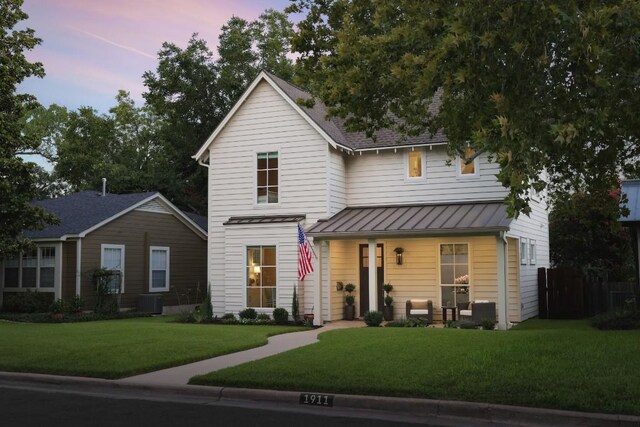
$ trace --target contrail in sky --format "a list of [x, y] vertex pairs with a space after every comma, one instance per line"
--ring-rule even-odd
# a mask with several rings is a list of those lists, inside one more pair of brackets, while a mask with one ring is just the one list
[[93, 33], [74, 28], [77, 31], [94, 38], [109, 44], [134, 53], [138, 54], [151, 59], [156, 59], [156, 57], [146, 52], [140, 50], [133, 47], [121, 44], [115, 42]]

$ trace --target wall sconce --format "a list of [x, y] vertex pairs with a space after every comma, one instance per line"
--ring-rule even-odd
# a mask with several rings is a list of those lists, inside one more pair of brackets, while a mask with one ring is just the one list
[[344, 286], [342, 281], [338, 281], [337, 283], [336, 281], [336, 291], [342, 291]]
[[396, 248], [395, 247], [394, 251], [396, 254], [396, 264], [398, 265], [402, 265], [403, 263], [403, 257], [404, 249], [400, 247]]

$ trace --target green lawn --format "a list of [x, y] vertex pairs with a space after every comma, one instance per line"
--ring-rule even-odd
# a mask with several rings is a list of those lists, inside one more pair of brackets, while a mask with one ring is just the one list
[[11, 371], [71, 375], [105, 378], [119, 378], [178, 365], [256, 347], [267, 343], [267, 337], [276, 334], [296, 331], [304, 328], [272, 326], [202, 325], [173, 323], [171, 318], [148, 318], [78, 323], [54, 324], [31, 324], [0, 321], [0, 371]]
[[331, 331], [320, 335], [319, 343], [265, 359], [193, 378], [190, 382], [198, 384], [324, 392], [416, 397], [483, 402], [598, 412], [640, 414], [640, 331], [599, 331], [588, 326], [585, 321], [545, 321], [531, 320], [507, 332], [450, 329], [400, 328], [368, 328]]

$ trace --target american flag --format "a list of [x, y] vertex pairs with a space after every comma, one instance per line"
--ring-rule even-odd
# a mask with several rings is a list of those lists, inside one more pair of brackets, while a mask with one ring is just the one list
[[300, 281], [303, 281], [306, 275], [313, 272], [313, 267], [311, 258], [310, 247], [309, 243], [299, 223], [298, 226], [298, 277]]

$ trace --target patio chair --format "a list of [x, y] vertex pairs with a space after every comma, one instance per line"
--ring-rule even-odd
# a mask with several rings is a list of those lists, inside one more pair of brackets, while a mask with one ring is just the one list
[[428, 324], [433, 324], [433, 305], [431, 300], [406, 300], [406, 317], [407, 319], [411, 317], [425, 319]]
[[484, 320], [491, 320], [496, 321], [496, 303], [485, 300], [481, 301], [480, 300], [468, 303], [457, 303], [460, 320], [472, 321], [474, 323], [479, 324]]

